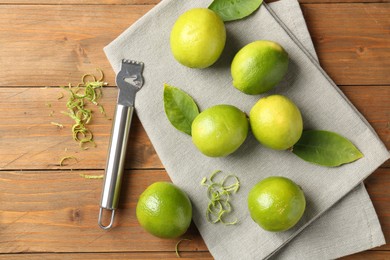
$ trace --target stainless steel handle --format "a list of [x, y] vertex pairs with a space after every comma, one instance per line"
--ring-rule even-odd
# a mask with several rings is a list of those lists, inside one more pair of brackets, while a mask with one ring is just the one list
[[[126, 151], [130, 129], [132, 118], [134, 111], [134, 107], [117, 104], [116, 106], [111, 133], [111, 137], [109, 146], [108, 155], [101, 199], [98, 223], [101, 228], [106, 229], [111, 228], [114, 220], [115, 211], [118, 206], [120, 192], [125, 162]], [[103, 209], [112, 211], [111, 220], [108, 226], [102, 225], [102, 219]]]

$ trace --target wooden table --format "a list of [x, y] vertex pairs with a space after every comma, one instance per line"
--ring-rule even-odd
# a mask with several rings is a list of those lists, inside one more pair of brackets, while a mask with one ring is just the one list
[[[178, 239], [162, 240], [149, 235], [139, 226], [135, 217], [135, 208], [138, 195], [151, 183], [169, 179], [142, 126], [137, 118], [131, 129], [130, 143], [119, 213], [116, 219], [116, 227], [107, 233], [97, 226], [98, 207], [102, 184], [101, 180], [81, 178], [79, 174], [102, 175], [104, 171], [111, 121], [96, 112], [91, 125], [97, 146], [83, 152], [72, 139], [70, 129], [72, 121], [61, 113], [65, 108], [65, 98], [58, 100], [61, 90], [58, 86], [79, 82], [81, 75], [95, 71], [96, 67], [102, 68], [111, 87], [105, 88], [102, 102], [108, 115], [112, 115], [117, 91], [115, 87], [114, 74], [103, 52], [102, 48], [153, 7], [160, 0], [0, 0], [0, 220], [0, 259], [95, 259], [162, 258], [175, 259], [174, 247]], [[390, 149], [390, 4], [387, 0], [301, 0], [301, 6], [322, 65], [347, 96], [372, 125]], [[372, 199], [386, 237], [390, 242], [390, 165], [389, 160], [364, 181]], [[183, 257], [206, 259], [212, 258], [196, 229], [193, 225], [184, 237], [192, 240], [181, 243], [180, 250]], [[390, 258], [390, 244], [349, 257], [353, 259], [379, 259]], [[65, 156], [75, 156], [78, 161], [68, 160], [64, 166], [59, 166], [60, 159]], [[51, 125], [52, 120], [64, 124], [64, 129]]]

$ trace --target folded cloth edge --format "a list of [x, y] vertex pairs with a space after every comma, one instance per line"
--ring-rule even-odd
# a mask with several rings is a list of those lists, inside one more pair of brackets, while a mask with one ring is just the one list
[[[312, 63], [316, 66], [331, 84], [359, 116], [362, 120], [375, 135], [379, 138], [375, 131], [366, 119], [357, 109], [326, 73], [320, 65], [316, 56], [311, 53], [300, 41], [284, 22], [280, 18], [271, 7], [272, 3], [270, 4], [262, 3], [270, 13], [289, 36], [310, 59]], [[295, 235], [292, 236], [270, 254], [265, 258], [268, 259], [275, 255], [281, 249], [303, 231], [306, 227], [310, 225], [319, 218], [341, 200], [350, 193], [348, 193], [333, 204], [333, 206], [322, 212], [312, 219], [298, 230]], [[362, 202], [363, 199], [365, 203], [361, 205], [367, 206], [365, 204], [369, 203], [370, 204], [366, 207], [362, 209], [365, 210], [367, 223], [371, 223], [374, 221], [378, 223], [377, 215], [373, 207], [369, 194], [365, 190], [364, 194], [364, 198], [360, 198]], [[372, 242], [373, 246], [379, 246], [385, 244], [385, 239], [382, 230], [380, 230], [382, 237], [377, 239], [376, 243]], [[370, 216], [374, 215], [377, 219], [369, 219], [368, 216], [367, 210], [371, 210]], [[361, 183], [357, 186], [362, 186], [363, 189], [365, 189], [364, 185], [365, 184]], [[378, 229], [381, 229], [380, 224]]]

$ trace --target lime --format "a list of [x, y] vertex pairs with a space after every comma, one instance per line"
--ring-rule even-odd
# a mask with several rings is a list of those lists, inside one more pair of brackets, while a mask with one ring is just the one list
[[151, 185], [141, 194], [136, 207], [136, 215], [139, 223], [144, 229], [153, 235], [162, 238], [175, 238], [180, 236], [186, 232], [191, 222], [192, 214], [192, 208], [191, 203], [187, 195], [179, 188], [173, 184], [168, 182], [156, 182]]
[[282, 80], [286, 73], [288, 68], [288, 61], [289, 63], [288, 53], [284, 50], [282, 46], [275, 42], [262, 40], [264, 41], [255, 41], [243, 47], [235, 56], [231, 65], [231, 73], [233, 80], [233, 85], [239, 90], [245, 93], [254, 95], [263, 93], [271, 89]]
[[226, 32], [224, 24], [221, 18], [214, 12], [206, 8], [194, 8], [182, 14], [175, 23], [172, 29], [170, 37], [170, 42], [171, 50], [175, 59], [183, 65], [193, 68], [205, 68], [210, 66], [218, 60], [224, 48], [226, 39]]
[[278, 150], [283, 150], [291, 148], [299, 139], [302, 135], [303, 125], [301, 114], [298, 108], [291, 100], [284, 96], [280, 95], [272, 95], [260, 99], [251, 109], [249, 118], [252, 131], [256, 139], [262, 144], [270, 148]]
[[199, 114], [194, 120], [192, 124], [192, 140], [196, 147], [204, 154], [211, 157], [220, 157], [229, 155], [239, 148], [246, 138], [249, 130], [249, 124], [247, 119], [245, 113], [234, 106], [230, 105], [217, 105], [207, 109]]
[[290, 179], [283, 177], [268, 177], [255, 185], [248, 194], [248, 206], [251, 217], [259, 226], [268, 231], [284, 231], [290, 229], [299, 221], [303, 214], [306, 206], [306, 202], [304, 194], [300, 187]]

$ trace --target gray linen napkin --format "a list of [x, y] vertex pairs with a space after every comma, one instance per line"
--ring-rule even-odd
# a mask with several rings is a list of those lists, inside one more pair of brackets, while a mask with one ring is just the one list
[[[373, 130], [342, 94], [296, 37], [280, 23], [278, 18], [264, 5], [250, 17], [239, 21], [227, 23], [227, 44], [224, 52], [219, 61], [209, 69], [195, 70], [183, 67], [174, 60], [169, 50], [169, 33], [177, 17], [186, 10], [195, 7], [207, 7], [210, 1], [184, 1], [164, 0], [134, 24], [104, 49], [115, 72], [119, 71], [121, 58], [129, 58], [145, 62], [144, 76], [146, 84], [138, 94], [136, 102], [136, 111], [148, 135], [173, 182], [177, 184], [188, 193], [193, 203], [194, 213], [194, 221], [213, 256], [218, 259], [256, 259], [268, 257], [299, 233], [349, 192], [386, 160], [390, 155]], [[274, 151], [263, 147], [250, 135], [242, 147], [235, 153], [225, 158], [209, 158], [203, 155], [192, 145], [191, 138], [174, 129], [167, 120], [163, 111], [162, 86], [165, 82], [183, 89], [196, 100], [201, 110], [216, 104], [225, 103], [235, 105], [247, 113], [260, 96], [246, 96], [232, 87], [229, 66], [234, 55], [242, 46], [259, 39], [267, 39], [277, 41], [285, 47], [290, 56], [290, 68], [285, 80], [272, 92], [287, 95], [297, 104], [303, 115], [305, 128], [324, 129], [337, 132], [347, 137], [361, 150], [365, 157], [353, 163], [335, 168], [326, 168], [306, 163], [289, 152]], [[272, 233], [264, 231], [251, 220], [246, 205], [246, 196], [252, 186], [260, 180], [271, 175], [282, 175], [293, 179], [304, 189], [307, 200], [307, 208], [301, 221], [292, 229], [286, 232]], [[203, 216], [207, 205], [206, 190], [199, 185], [200, 180], [216, 169], [220, 169], [237, 174], [242, 184], [240, 191], [232, 201], [239, 224], [227, 227], [208, 223]], [[286, 254], [296, 253], [292, 250]]]

